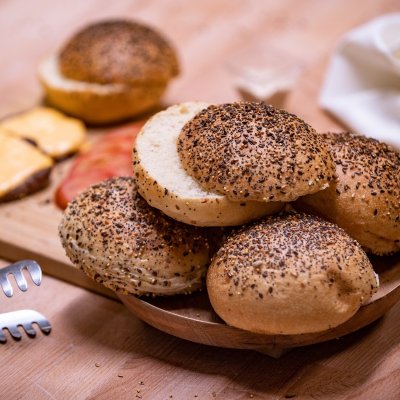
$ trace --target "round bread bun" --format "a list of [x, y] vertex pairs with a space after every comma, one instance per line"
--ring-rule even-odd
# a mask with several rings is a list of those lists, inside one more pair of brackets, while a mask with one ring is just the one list
[[103, 84], [91, 83], [71, 80], [62, 76], [59, 70], [57, 56], [51, 56], [42, 63], [39, 68], [39, 78], [44, 88], [47, 103], [73, 116], [77, 117], [90, 124], [97, 125], [110, 123], [128, 118], [143, 113], [156, 105], [166, 89], [167, 83], [158, 82], [142, 84], [143, 85]]
[[174, 50], [162, 36], [151, 28], [135, 22], [123, 20], [113, 20], [92, 24], [80, 31], [69, 40], [59, 53], [48, 58], [39, 66], [39, 78], [45, 90], [46, 98], [49, 103], [70, 114], [78, 117], [89, 123], [96, 124], [110, 123], [140, 114], [157, 105], [169, 82], [179, 72], [178, 61]]
[[296, 208], [315, 213], [339, 225], [362, 245], [366, 251], [379, 255], [385, 255], [400, 251], [400, 154], [389, 146], [376, 140], [349, 133], [327, 133], [322, 136], [329, 146], [336, 165], [337, 179], [328, 189], [300, 199], [296, 204]]
[[73, 263], [84, 271], [89, 277], [111, 289], [125, 294], [144, 295], [171, 295], [181, 293], [189, 293], [200, 288], [210, 259], [210, 254], [207, 236], [199, 229], [182, 224], [170, 219], [146, 203], [137, 192], [133, 178], [114, 178], [91, 187], [78, 196], [68, 206], [59, 227], [59, 234], [67, 255]]
[[137, 136], [133, 154], [134, 174], [138, 187], [138, 191], [150, 205], [157, 208], [167, 215], [177, 220], [188, 224], [202, 226], [230, 226], [239, 225], [269, 214], [275, 213], [282, 209], [283, 204], [275, 202], [265, 203], [252, 201], [232, 202], [225, 196], [205, 190], [190, 176], [183, 169], [177, 153], [177, 139], [183, 126], [199, 112], [209, 105], [205, 103], [191, 102], [170, 107], [166, 110], [158, 113], [148, 121]]
[[296, 116], [260, 102], [237, 102], [218, 105], [211, 105], [199, 113], [182, 128], [178, 141], [178, 153], [185, 171], [197, 181], [204, 190], [214, 191], [225, 196], [232, 201], [252, 200], [257, 201], [292, 201], [303, 195], [314, 193], [327, 187], [334, 176], [335, 168], [327, 147], [319, 138], [312, 127]]
[[378, 286], [377, 278], [366, 255], [358, 243], [336, 225], [312, 215], [289, 213], [268, 218], [249, 226], [230, 236], [214, 257], [207, 274], [207, 287], [210, 300], [215, 311], [227, 324], [241, 329], [264, 334], [298, 334], [320, 332], [337, 326], [353, 316], [362, 304], [368, 301]]

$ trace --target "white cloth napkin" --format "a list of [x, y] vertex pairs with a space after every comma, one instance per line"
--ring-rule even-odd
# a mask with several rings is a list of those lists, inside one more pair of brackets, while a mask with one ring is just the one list
[[321, 93], [320, 100], [321, 106], [333, 114], [352, 130], [359, 133], [385, 142], [400, 150], [400, 13], [382, 16], [347, 33], [342, 40], [332, 58]]

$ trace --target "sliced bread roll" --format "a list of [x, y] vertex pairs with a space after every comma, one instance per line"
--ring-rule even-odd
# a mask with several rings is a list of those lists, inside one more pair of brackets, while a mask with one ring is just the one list
[[39, 78], [43, 86], [48, 103], [91, 124], [105, 124], [128, 118], [146, 111], [158, 104], [170, 80], [178, 74], [179, 68], [176, 52], [163, 35], [152, 28], [132, 20], [112, 19], [93, 23], [80, 30], [67, 41], [58, 52], [45, 60], [39, 67]]
[[90, 124], [97, 125], [106, 124], [126, 119], [130, 117], [144, 112], [157, 104], [157, 103], [167, 87], [167, 82], [160, 82], [148, 83], [140, 85], [125, 85], [121, 83], [114, 83], [104, 84], [79, 81], [66, 78], [60, 73], [58, 54], [49, 57], [40, 64], [38, 74], [46, 96], [46, 101], [53, 106], [73, 116], [77, 117]]
[[282, 207], [281, 203], [276, 202], [262, 203], [264, 202], [244, 201], [236, 202], [228, 200], [226, 196], [202, 189], [200, 185], [183, 169], [177, 151], [177, 139], [184, 125], [202, 110], [206, 108], [209, 104], [198, 102], [190, 102], [173, 106], [164, 111], [158, 113], [149, 120], [137, 137], [133, 155], [134, 163], [134, 173], [137, 183], [139, 192], [151, 206], [157, 208], [169, 216], [177, 220], [188, 224], [202, 226], [230, 226], [239, 225], [279, 211]]
[[210, 106], [200, 112], [183, 127], [178, 139], [177, 150], [184, 170], [197, 181], [203, 189], [221, 194], [233, 201], [245, 201], [250, 200], [267, 202], [274, 201], [287, 202], [295, 200], [301, 196], [317, 192], [328, 187], [335, 174], [335, 166], [327, 146], [319, 137], [311, 126], [295, 115], [260, 102], [237, 102]]

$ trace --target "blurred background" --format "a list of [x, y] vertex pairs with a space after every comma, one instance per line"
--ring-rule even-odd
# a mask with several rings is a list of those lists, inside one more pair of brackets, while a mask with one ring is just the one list
[[400, 10], [399, 0], [366, 0], [362, 2], [355, 0], [250, 0], [211, 0], [193, 1], [175, 0], [169, 1], [133, 0], [88, 0], [80, 2], [45, 0], [0, 0], [0, 35], [1, 69], [0, 88], [2, 95], [0, 99], [0, 117], [31, 107], [41, 99], [41, 90], [36, 77], [37, 66], [41, 60], [58, 49], [76, 30], [96, 20], [114, 17], [124, 17], [138, 19], [162, 31], [170, 40], [178, 51], [182, 68], [181, 75], [172, 82], [164, 99], [166, 104], [189, 100], [202, 100], [214, 102], [225, 102], [240, 98], [235, 82], [244, 69], [257, 67], [272, 54], [284, 64], [299, 66], [299, 77], [285, 104], [285, 108], [309, 121], [318, 130], [335, 129], [341, 125], [318, 107], [318, 95], [330, 57], [340, 37], [350, 29], [379, 15]]

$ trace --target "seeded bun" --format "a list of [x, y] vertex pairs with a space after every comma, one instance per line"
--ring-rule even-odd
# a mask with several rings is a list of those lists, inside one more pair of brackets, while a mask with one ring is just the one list
[[114, 20], [95, 23], [83, 29], [73, 36], [61, 50], [59, 57], [60, 72], [68, 79], [92, 83], [105, 84], [119, 83], [124, 84], [133, 84], [145, 82], [165, 82], [178, 74], [178, 62], [174, 51], [169, 44], [161, 35], [151, 28], [133, 21], [119, 20]]
[[169, 295], [191, 292], [200, 288], [209, 262], [209, 246], [207, 237], [201, 230], [182, 224], [170, 219], [146, 203], [137, 192], [133, 178], [114, 178], [93, 186], [86, 190], [70, 203], [65, 212], [59, 228], [59, 234], [67, 255], [75, 265], [82, 269], [89, 277], [115, 291], [126, 294], [143, 295]]
[[39, 66], [39, 78], [43, 85], [48, 102], [66, 112], [93, 124], [109, 123], [139, 114], [149, 109], [158, 103], [170, 80], [177, 75], [179, 70], [177, 58], [174, 50], [162, 36], [151, 28], [133, 21], [119, 20], [113, 20], [95, 23], [81, 30], [70, 39], [58, 54], [51, 56]]
[[204, 190], [217, 192], [233, 201], [253, 200], [258, 201], [292, 201], [303, 195], [314, 193], [327, 187], [334, 176], [335, 167], [325, 144], [321, 141], [312, 127], [296, 116], [260, 102], [239, 102], [229, 104], [211, 105], [199, 113], [182, 128], [178, 141], [178, 153], [185, 171], [197, 181]]
[[297, 334], [319, 332], [339, 325], [354, 315], [362, 304], [367, 302], [376, 290], [378, 285], [376, 276], [366, 255], [358, 243], [337, 226], [331, 223], [314, 216], [291, 213], [265, 219], [243, 229], [229, 237], [212, 260], [207, 276], [207, 286], [211, 304], [218, 315], [229, 325], [257, 333], [270, 334]]
[[336, 166], [337, 181], [333, 182], [329, 188], [321, 192], [299, 199], [296, 207], [303, 210], [316, 213], [337, 224], [345, 230], [363, 246], [366, 251], [380, 255], [388, 254], [400, 251], [400, 154], [387, 145], [376, 140], [349, 133], [327, 133], [322, 136], [330, 147]]
[[177, 139], [183, 126], [199, 112], [209, 105], [205, 103], [193, 102], [173, 106], [164, 111], [158, 113], [147, 122], [137, 137], [133, 154], [134, 174], [138, 187], [138, 191], [150, 205], [157, 208], [167, 215], [177, 220], [188, 224], [202, 226], [222, 226], [239, 225], [269, 214], [277, 212], [282, 208], [282, 204], [276, 202], [266, 203], [247, 201], [235, 202], [231, 201], [225, 196], [204, 189], [190, 176], [183, 169], [177, 153]]

